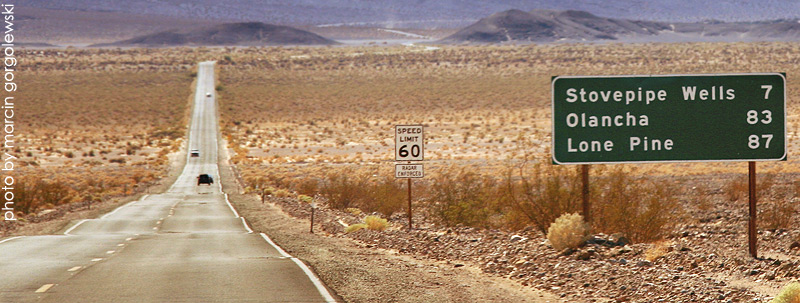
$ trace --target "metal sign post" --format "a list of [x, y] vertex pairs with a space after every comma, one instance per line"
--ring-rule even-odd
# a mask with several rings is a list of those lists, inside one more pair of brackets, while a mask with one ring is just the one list
[[311, 208], [310, 223], [310, 233], [314, 233], [313, 229], [314, 225], [314, 214], [317, 207], [317, 206], [316, 202], [311, 202], [313, 203], [310, 203]]
[[395, 128], [395, 161], [404, 161], [408, 164], [395, 164], [395, 178], [407, 178], [408, 202], [408, 227], [409, 231], [413, 229], [412, 214], [412, 178], [421, 178], [424, 176], [422, 164], [412, 164], [412, 161], [424, 161], [424, 148], [423, 125], [397, 125]]
[[749, 182], [748, 186], [749, 196], [749, 215], [748, 228], [749, 250], [750, 255], [754, 258], [757, 258], [757, 215], [756, 204], [757, 200], [756, 191], [756, 166], [755, 162], [751, 161], [748, 164], [748, 176]]
[[[604, 164], [627, 163], [749, 161], [750, 195], [750, 220], [748, 229], [751, 255], [756, 258], [756, 220], [755, 161], [787, 160], [786, 121], [786, 76], [781, 73], [745, 73], [741, 74], [652, 75], [614, 76], [566, 76], [552, 78], [552, 159], [554, 164]], [[583, 184], [584, 214], [588, 222], [591, 217], [588, 199], [588, 165], [581, 168]]]
[[591, 213], [589, 197], [589, 165], [585, 164], [581, 166], [582, 191], [582, 201], [583, 213], [585, 222], [591, 224]]

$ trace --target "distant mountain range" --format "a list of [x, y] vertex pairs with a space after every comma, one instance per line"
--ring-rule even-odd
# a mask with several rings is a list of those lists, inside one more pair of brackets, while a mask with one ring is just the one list
[[777, 40], [800, 40], [800, 23], [796, 20], [782, 20], [763, 22], [715, 22], [673, 23], [650, 21], [639, 21], [626, 19], [604, 18], [582, 11], [533, 10], [529, 12], [518, 10], [510, 10], [493, 14], [439, 41], [446, 43], [480, 43], [525, 42], [580, 41], [618, 40], [666, 42], [673, 41], [754, 41]]
[[301, 45], [324, 45], [335, 44], [336, 42], [313, 33], [286, 26], [281, 26], [257, 22], [247, 22], [243, 23], [228, 23], [187, 30], [170, 30], [136, 37], [112, 43], [90, 45], [95, 47], [112, 46], [139, 47], [194, 46], [206, 45], [211, 46], [234, 46]]
[[492, 13], [514, 9], [529, 11], [535, 9], [568, 10], [588, 11], [599, 16], [622, 19], [670, 22], [695, 22], [711, 20], [719, 20], [729, 22], [746, 22], [781, 19], [794, 19], [800, 17], [800, 0], [729, 0], [707, 1], [673, 0], [610, 0], [596, 1], [574, 0], [419, 0], [298, 0], [292, 1], [276, 0], [103, 0], [20, 0], [18, 6], [77, 11], [117, 12], [147, 16], [163, 16], [231, 22], [257, 21], [287, 26], [338, 24], [405, 28], [462, 28]]

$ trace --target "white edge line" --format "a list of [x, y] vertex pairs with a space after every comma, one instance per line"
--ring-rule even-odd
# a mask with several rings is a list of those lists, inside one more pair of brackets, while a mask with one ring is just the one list
[[249, 227], [244, 218], [245, 217], [238, 217], [241, 219], [242, 223], [248, 232], [249, 233], [253, 233], [253, 230]]
[[234, 208], [230, 202], [227, 193], [224, 193], [225, 200], [230, 209], [237, 218], [239, 218], [240, 217], [238, 213]]
[[309, 278], [314, 285], [317, 289], [321, 296], [324, 298], [327, 303], [335, 303], [336, 301], [328, 291], [316, 275], [300, 260], [292, 256], [287, 253], [277, 245], [264, 233], [260, 233], [263, 239], [279, 252], [283, 256], [290, 259], [298, 265]]
[[25, 237], [23, 236], [17, 236], [13, 237], [0, 241], [0, 244], [16, 239]]
[[287, 253], [278, 246], [264, 233], [260, 233], [260, 234], [264, 240], [268, 243], [274, 248], [284, 257], [288, 258], [292, 258], [292, 256]]
[[87, 221], [88, 221], [88, 219], [84, 219], [82, 220], [68, 229], [68, 230], [64, 232], [64, 235], [69, 235], [69, 233], [80, 225]]
[[130, 205], [136, 202], [141, 201], [145, 199], [150, 195], [148, 194], [143, 195], [140, 199], [127, 203], [100, 217], [100, 219], [105, 219], [109, 216], [113, 214], [122, 208]]
[[305, 273], [309, 278], [314, 285], [318, 290], [320, 294], [325, 300], [328, 303], [335, 303], [336, 301], [332, 296], [327, 290], [322, 283], [316, 276], [302, 261], [294, 257], [290, 259], [292, 259]]

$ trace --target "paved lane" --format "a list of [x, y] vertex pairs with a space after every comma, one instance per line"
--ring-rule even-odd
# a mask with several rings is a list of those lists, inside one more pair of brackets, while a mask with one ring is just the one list
[[[140, 200], [125, 205], [97, 219], [81, 221], [61, 235], [16, 238], [0, 243], [0, 302], [333, 302], [331, 295], [302, 262], [290, 256], [271, 243], [266, 235], [253, 233], [227, 201], [227, 195], [221, 191], [217, 161], [218, 124], [215, 103], [214, 62], [204, 62], [200, 64], [187, 148], [200, 150], [200, 157], [188, 157], [184, 171], [166, 193], [149, 195]], [[213, 175], [215, 184], [197, 186], [197, 176], [202, 173]]]

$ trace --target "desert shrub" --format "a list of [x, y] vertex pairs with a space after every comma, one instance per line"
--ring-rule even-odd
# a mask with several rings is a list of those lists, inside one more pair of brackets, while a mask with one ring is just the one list
[[308, 177], [310, 178], [304, 178], [297, 180], [293, 183], [293, 188], [297, 193], [305, 195], [309, 195], [313, 196], [319, 192], [319, 181], [315, 178]]
[[356, 208], [346, 208], [345, 211], [354, 215], [357, 216], [361, 215], [363, 213], [360, 209]]
[[268, 187], [263, 188], [262, 193], [262, 195], [269, 196], [267, 195], [271, 195], [277, 190], [273, 187], [268, 186]]
[[353, 169], [348, 168], [341, 171], [327, 174], [320, 191], [321, 195], [327, 199], [330, 207], [343, 210], [344, 209], [358, 206], [360, 201], [364, 196], [364, 186], [366, 183], [365, 176], [357, 174]]
[[784, 287], [780, 292], [770, 303], [800, 303], [800, 283], [796, 282], [792, 282]]
[[547, 231], [547, 238], [555, 250], [560, 251], [567, 248], [576, 248], [581, 246], [586, 240], [589, 234], [589, 225], [584, 222], [583, 216], [576, 213], [565, 214], [557, 218], [550, 226]]
[[351, 168], [347, 168], [327, 174], [320, 190], [320, 194], [328, 200], [330, 207], [342, 210], [350, 208], [358, 208], [366, 212], [378, 212], [388, 216], [403, 209], [405, 198], [405, 192], [401, 182], [397, 181], [392, 175], [386, 174], [380, 175], [370, 171], [358, 172]]
[[369, 186], [367, 191], [369, 196], [364, 205], [360, 205], [361, 209], [368, 212], [378, 212], [387, 216], [390, 216], [394, 213], [402, 210], [407, 201], [407, 193], [403, 186], [403, 182], [398, 182], [393, 175], [387, 175], [380, 176], [378, 180], [372, 182]]
[[430, 197], [433, 202], [432, 213], [444, 224], [450, 226], [466, 226], [485, 227], [489, 226], [489, 220], [494, 212], [493, 208], [499, 198], [496, 191], [497, 183], [493, 178], [480, 175], [476, 173], [467, 171], [463, 168], [450, 167], [442, 173], [434, 177], [430, 189]]
[[748, 194], [748, 182], [747, 178], [737, 177], [728, 182], [725, 188], [726, 195], [730, 201], [737, 201]]
[[766, 229], [787, 229], [792, 227], [792, 217], [796, 209], [795, 205], [788, 199], [778, 199], [774, 200], [770, 199], [763, 199], [759, 201], [760, 207], [763, 210], [758, 221], [757, 221], [760, 226]]
[[298, 198], [299, 201], [310, 204], [313, 200], [313, 197], [306, 195], [299, 195]]
[[281, 198], [291, 197], [293, 195], [287, 190], [283, 189], [279, 189], [274, 192], [274, 194], [275, 196]]
[[664, 256], [668, 253], [669, 243], [663, 240], [659, 240], [652, 244], [652, 246], [645, 251], [645, 260], [652, 262]]
[[565, 166], [555, 166], [549, 163], [541, 162], [531, 165], [526, 160], [521, 163], [510, 166], [506, 173], [502, 188], [502, 194], [504, 198], [504, 205], [509, 209], [506, 215], [507, 223], [512, 229], [519, 229], [531, 225], [546, 234], [549, 226], [562, 214], [576, 212], [581, 208], [581, 186], [579, 172], [571, 173]]
[[71, 202], [75, 197], [76, 191], [67, 185], [66, 180], [51, 180], [43, 179], [39, 176], [26, 176], [17, 179], [15, 190], [15, 210], [25, 213], [34, 213], [45, 205], [59, 205]]
[[617, 166], [606, 175], [594, 179], [592, 190], [592, 226], [597, 231], [611, 234], [621, 232], [634, 242], [650, 242], [662, 239], [669, 231], [680, 215], [681, 211], [680, 205], [675, 197], [675, 187], [668, 183], [657, 180], [639, 179], [633, 177], [631, 172], [621, 166]]
[[364, 224], [366, 224], [368, 229], [374, 230], [381, 231], [385, 230], [388, 226], [389, 225], [386, 219], [381, 218], [377, 216], [368, 216], [364, 218]]
[[793, 182], [794, 192], [794, 197], [800, 197], [800, 180]]
[[367, 228], [367, 224], [361, 223], [357, 223], [359, 224], [352, 224], [345, 228], [345, 233], [355, 232], [364, 228]]

